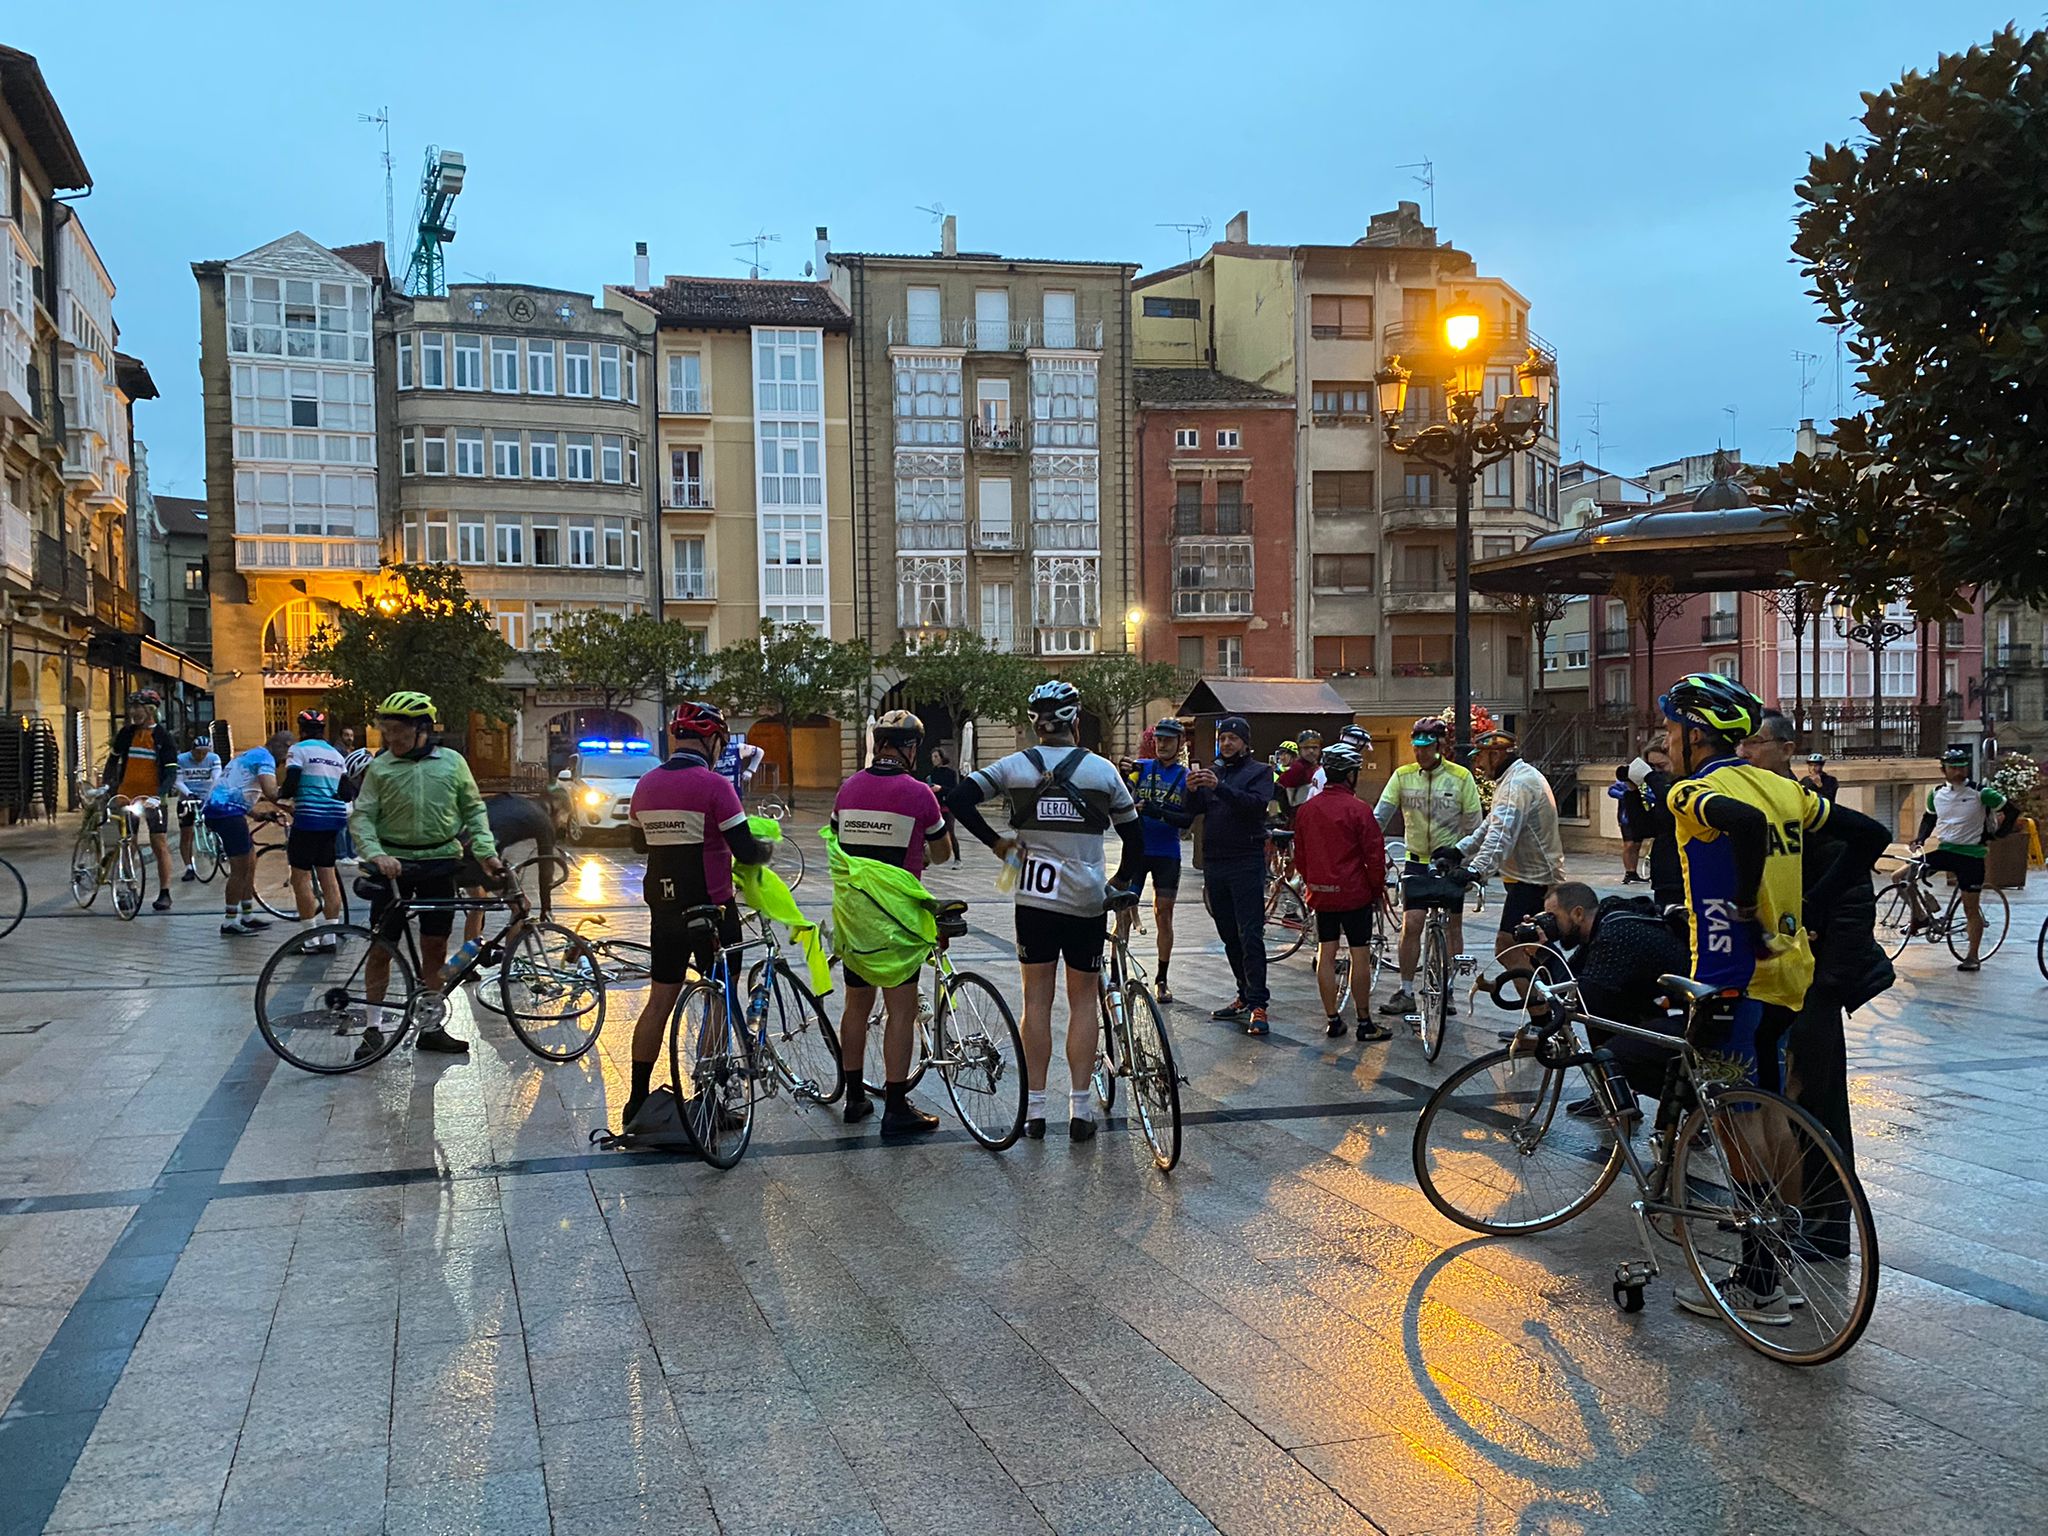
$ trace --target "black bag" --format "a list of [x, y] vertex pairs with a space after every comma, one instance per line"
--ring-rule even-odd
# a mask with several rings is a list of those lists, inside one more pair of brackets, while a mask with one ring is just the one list
[[659, 1150], [695, 1154], [698, 1150], [694, 1139], [683, 1123], [679, 1102], [670, 1087], [663, 1086], [654, 1089], [628, 1124], [618, 1134], [602, 1129], [592, 1131], [590, 1138], [593, 1145], [606, 1149]]
[[1404, 905], [1409, 908], [1439, 908], [1455, 910], [1463, 906], [1466, 898], [1466, 886], [1464, 882], [1432, 872], [1405, 875], [1401, 881]]
[[1085, 830], [1099, 834], [1107, 831], [1111, 823], [1107, 810], [1095, 804], [1092, 798], [1072, 789], [1072, 779], [1091, 754], [1079, 747], [1069, 750], [1057, 768], [1048, 771], [1043, 753], [1034, 746], [1023, 754], [1041, 776], [1037, 786], [1012, 792], [1012, 829], [1018, 829], [1034, 822], [1039, 826], [1055, 830]]

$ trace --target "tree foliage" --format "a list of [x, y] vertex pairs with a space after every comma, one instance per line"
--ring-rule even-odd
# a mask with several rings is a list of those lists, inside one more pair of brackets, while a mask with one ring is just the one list
[[537, 677], [548, 686], [581, 688], [596, 696], [608, 712], [636, 699], [660, 698], [665, 684], [688, 665], [696, 651], [691, 638], [681, 626], [646, 613], [629, 615], [580, 609], [564, 616], [550, 631], [549, 649], [535, 653], [534, 664]]
[[458, 569], [450, 564], [391, 564], [382, 589], [366, 594], [360, 607], [342, 609], [336, 622], [318, 632], [306, 652], [306, 665], [337, 680], [327, 696], [329, 707], [337, 712], [368, 717], [389, 693], [405, 689], [429, 693], [450, 733], [465, 733], [471, 713], [500, 722], [511, 720], [515, 701], [498, 680], [516, 653], [500, 635], [485, 607], [468, 595]]
[[902, 674], [901, 693], [912, 708], [944, 709], [957, 730], [970, 721], [1019, 720], [1035, 675], [1029, 659], [995, 646], [976, 633], [953, 629], [938, 640], [913, 649], [900, 645], [886, 658], [886, 665]]
[[704, 693], [723, 709], [775, 717], [792, 727], [819, 715], [846, 717], [864, 713], [874, 660], [862, 641], [833, 642], [808, 624], [781, 625], [763, 618], [758, 639], [733, 642], [711, 654], [704, 670]]
[[1114, 735], [1124, 730], [1129, 712], [1159, 698], [1180, 699], [1192, 684], [1186, 672], [1170, 663], [1145, 661], [1132, 652], [1112, 652], [1091, 657], [1064, 670], [1063, 675], [1079, 689], [1084, 706], [1103, 720], [1107, 734]]
[[1978, 585], [2024, 600], [2048, 597], [2048, 544], [2039, 521], [2048, 501], [2048, 132], [2048, 32], [2005, 28], [1988, 42], [1864, 96], [1863, 139], [1816, 153], [1796, 191], [1800, 204], [1793, 250], [1828, 320], [1847, 329], [1862, 389], [1875, 401], [1847, 480], [1816, 457], [1783, 465], [1774, 494], [1793, 506], [1803, 532], [1833, 541], [1844, 566], [1839, 584], [1868, 601], [1881, 585], [1905, 586], [1918, 596]]

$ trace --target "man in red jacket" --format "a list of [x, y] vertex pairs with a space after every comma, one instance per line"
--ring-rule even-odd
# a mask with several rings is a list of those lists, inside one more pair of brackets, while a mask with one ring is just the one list
[[[1384, 839], [1373, 810], [1356, 798], [1355, 787], [1362, 760], [1354, 747], [1340, 742], [1322, 753], [1323, 790], [1298, 808], [1295, 820], [1295, 864], [1306, 889], [1307, 904], [1316, 912], [1318, 943], [1316, 970], [1330, 1038], [1343, 1036], [1346, 1026], [1339, 1010], [1335, 966], [1339, 935], [1357, 952], [1369, 946], [1385, 892], [1386, 862]], [[1371, 1018], [1369, 997], [1355, 992], [1356, 1038], [1362, 1042], [1385, 1042], [1391, 1032]]]

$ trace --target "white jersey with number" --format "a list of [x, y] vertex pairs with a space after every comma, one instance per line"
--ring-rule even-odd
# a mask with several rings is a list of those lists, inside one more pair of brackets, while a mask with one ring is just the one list
[[[1024, 752], [1014, 753], [968, 776], [985, 801], [1001, 793], [1011, 804], [1014, 833], [1022, 849], [1023, 866], [1015, 896], [1017, 904], [1088, 916], [1101, 914], [1107, 885], [1103, 839], [1109, 826], [1135, 821], [1137, 813], [1130, 789], [1112, 762], [1081, 747], [1038, 749], [1046, 768], [1043, 774]], [[1064, 792], [1051, 786], [1050, 777], [1074, 751], [1084, 756]], [[1089, 826], [1089, 812], [1101, 825]]]

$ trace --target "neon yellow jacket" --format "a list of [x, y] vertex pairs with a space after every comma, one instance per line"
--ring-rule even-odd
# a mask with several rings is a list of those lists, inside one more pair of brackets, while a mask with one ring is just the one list
[[[821, 999], [833, 990], [828, 960], [817, 924], [803, 914], [784, 880], [765, 865], [749, 865], [735, 861], [732, 871], [736, 895], [749, 909], [782, 926], [802, 951], [806, 964], [810, 991]], [[781, 841], [780, 826], [768, 817], [749, 817], [748, 827], [755, 839], [765, 844]]]
[[915, 875], [898, 866], [845, 852], [829, 825], [819, 830], [829, 852], [833, 891], [833, 951], [839, 960], [865, 980], [882, 987], [896, 986], [915, 977], [935, 944], [937, 900]]

